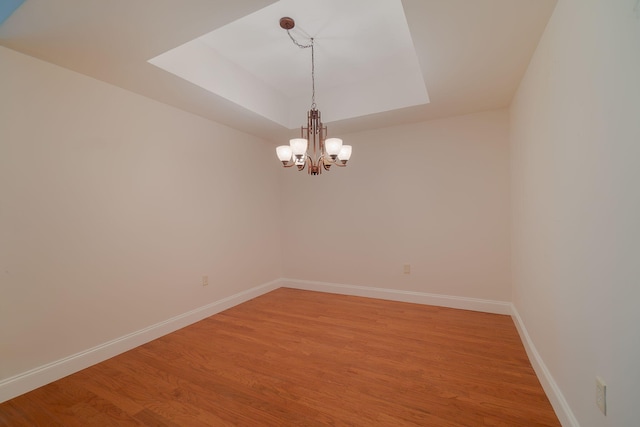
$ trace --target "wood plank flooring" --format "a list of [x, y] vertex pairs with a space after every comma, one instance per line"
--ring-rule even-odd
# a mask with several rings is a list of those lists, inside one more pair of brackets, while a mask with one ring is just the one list
[[0, 405], [0, 426], [327, 426], [556, 426], [560, 425], [532, 369], [510, 316], [281, 288]]

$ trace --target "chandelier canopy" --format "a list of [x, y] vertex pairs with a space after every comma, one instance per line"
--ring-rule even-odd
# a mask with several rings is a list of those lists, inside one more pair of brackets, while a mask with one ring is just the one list
[[280, 25], [287, 33], [295, 45], [302, 49], [311, 48], [311, 67], [312, 97], [311, 108], [307, 113], [307, 125], [301, 127], [300, 138], [291, 139], [289, 144], [276, 147], [277, 156], [285, 168], [296, 166], [299, 171], [306, 169], [310, 175], [320, 175], [323, 169], [328, 171], [332, 165], [344, 168], [351, 156], [352, 150], [351, 145], [344, 145], [341, 138], [326, 138], [327, 128], [321, 121], [321, 114], [315, 103], [315, 73], [314, 38], [310, 38], [310, 43], [306, 45], [300, 43], [291, 35], [290, 30], [296, 26], [293, 18], [283, 17], [280, 21]]

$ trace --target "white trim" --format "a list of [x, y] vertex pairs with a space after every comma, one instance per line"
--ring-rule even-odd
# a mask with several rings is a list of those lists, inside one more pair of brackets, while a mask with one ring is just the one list
[[86, 350], [17, 375], [0, 381], [0, 403], [37, 388], [98, 363], [194, 323], [280, 287], [278, 279], [238, 293], [166, 320]]
[[542, 386], [562, 426], [569, 427], [580, 427], [578, 422], [558, 386], [536, 349], [515, 306], [509, 302], [436, 294], [360, 286], [292, 279], [281, 279], [280, 285], [298, 289], [383, 299], [397, 301], [431, 305], [485, 312], [499, 314], [511, 315], [531, 363]]
[[0, 403], [98, 363], [242, 303], [281, 287], [289, 287], [297, 289], [373, 298], [446, 307], [491, 313], [511, 315], [533, 367], [562, 425], [566, 427], [579, 427], [579, 424], [558, 386], [536, 349], [515, 306], [508, 302], [446, 295], [371, 287], [282, 278], [255, 287], [214, 302], [89, 349], [0, 381]]
[[446, 307], [499, 314], [511, 315], [511, 307], [511, 303], [502, 301], [490, 300], [410, 291], [371, 287], [292, 279], [283, 278], [279, 285], [298, 289], [365, 297], [374, 298], [413, 303]]
[[537, 350], [515, 306], [511, 304], [513, 319], [530, 361], [543, 388], [560, 421], [562, 426], [569, 427], [580, 427], [578, 422], [560, 389], [554, 379]]

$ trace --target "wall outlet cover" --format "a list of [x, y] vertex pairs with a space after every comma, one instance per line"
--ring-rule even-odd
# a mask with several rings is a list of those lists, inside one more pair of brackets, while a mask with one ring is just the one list
[[600, 377], [596, 377], [596, 402], [598, 407], [602, 413], [606, 415], [606, 384]]

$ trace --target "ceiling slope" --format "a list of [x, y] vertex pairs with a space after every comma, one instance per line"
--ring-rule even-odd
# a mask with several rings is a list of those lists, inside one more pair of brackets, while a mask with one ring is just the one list
[[[150, 64], [149, 59], [273, 4], [274, 0], [139, 0], [28, 0], [0, 26], [0, 45], [30, 55], [275, 142], [292, 136], [292, 130]], [[332, 134], [343, 133], [505, 107], [509, 105], [557, 0], [401, 0], [425, 86], [429, 92], [430, 103], [336, 121], [330, 124]], [[306, 120], [305, 111], [300, 111], [300, 123]], [[290, 71], [284, 63], [282, 73]]]

